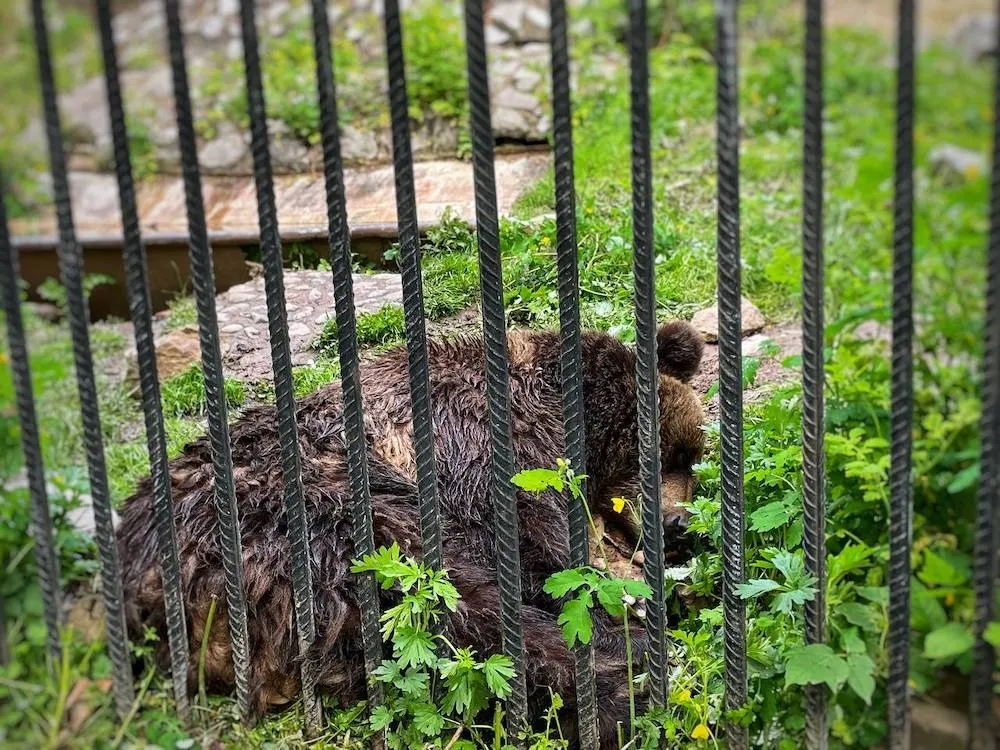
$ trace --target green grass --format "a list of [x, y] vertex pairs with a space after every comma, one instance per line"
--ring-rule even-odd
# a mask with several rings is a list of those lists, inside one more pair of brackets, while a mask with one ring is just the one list
[[[105, 451], [112, 501], [118, 506], [135, 491], [138, 481], [150, 473], [149, 456], [145, 438], [141, 437], [130, 441], [106, 444]], [[168, 458], [172, 458], [180, 454], [185, 446], [205, 434], [205, 422], [201, 419], [167, 416], [164, 421]]]
[[[187, 370], [164, 381], [161, 385], [161, 400], [164, 416], [177, 418], [204, 414], [207, 405], [204, 378], [201, 368], [198, 364], [192, 364]], [[224, 378], [225, 399], [229, 408], [237, 408], [243, 405], [247, 397], [246, 388], [241, 381], [231, 378]]]
[[294, 368], [292, 372], [294, 391], [295, 396], [299, 398], [309, 395], [324, 386], [338, 379], [340, 375], [339, 360], [322, 360], [312, 365]]
[[165, 323], [165, 330], [170, 331], [179, 329], [189, 325], [197, 325], [197, 312], [196, 303], [194, 297], [189, 295], [178, 295], [167, 302], [168, 311], [168, 316]]
[[[405, 332], [405, 326], [403, 308], [395, 304], [388, 304], [376, 313], [358, 313], [356, 320], [356, 334], [358, 345], [363, 348], [374, 347], [385, 347], [402, 343]], [[331, 317], [325, 323], [322, 330], [312, 345], [323, 357], [332, 358], [336, 356], [338, 348], [338, 328], [336, 319]]]

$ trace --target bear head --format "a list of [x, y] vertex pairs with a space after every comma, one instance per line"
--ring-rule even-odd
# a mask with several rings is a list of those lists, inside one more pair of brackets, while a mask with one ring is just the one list
[[[618, 518], [635, 533], [639, 532], [639, 519], [627, 511], [619, 515], [612, 510], [615, 498], [624, 498], [634, 503], [641, 496], [640, 449], [635, 354], [623, 347], [608, 346], [590, 361], [588, 393], [588, 468], [592, 505], [606, 517]], [[704, 349], [703, 336], [686, 321], [671, 321], [660, 326], [657, 333], [657, 348], [660, 463], [660, 495], [663, 521], [668, 538], [678, 536], [686, 529], [689, 513], [682, 505], [690, 501], [694, 486], [692, 467], [701, 459], [704, 447], [704, 412], [700, 397], [688, 383], [699, 367]]]

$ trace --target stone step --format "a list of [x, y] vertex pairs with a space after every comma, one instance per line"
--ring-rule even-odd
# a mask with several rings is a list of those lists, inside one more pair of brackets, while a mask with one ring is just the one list
[[[115, 176], [89, 172], [71, 172], [71, 189], [77, 237], [85, 251], [85, 271], [112, 276], [118, 283], [96, 288], [90, 300], [91, 314], [96, 320], [110, 315], [126, 317], [128, 312], [121, 255], [122, 228]], [[153, 310], [160, 311], [178, 292], [191, 290], [187, 258], [188, 237], [183, 184], [177, 176], [161, 176], [139, 184], [136, 197], [147, 255]], [[241, 249], [259, 245], [256, 195], [253, 177], [203, 177], [207, 224], [215, 258], [217, 292], [221, 292], [251, 277]], [[344, 170], [348, 220], [354, 251], [381, 266], [383, 251], [398, 237], [393, 170], [391, 165]], [[274, 176], [280, 236], [286, 246], [294, 242], [312, 245], [321, 256], [327, 253], [327, 215], [325, 181], [322, 173]], [[446, 212], [474, 226], [475, 200], [471, 162], [457, 160], [417, 162], [414, 166], [418, 221], [422, 232], [439, 222]], [[59, 278], [56, 257], [58, 233], [52, 208], [36, 217], [12, 221], [13, 241], [21, 256], [21, 272], [33, 301], [40, 301], [34, 290], [48, 278]], [[552, 160], [544, 150], [497, 156], [495, 167], [499, 214], [509, 214], [518, 198], [545, 174]]]
[[[397, 225], [393, 171], [391, 164], [344, 170], [348, 220], [352, 238], [396, 238]], [[437, 223], [446, 211], [474, 225], [475, 203], [471, 162], [455, 160], [417, 162], [414, 166], [418, 219], [422, 229]], [[254, 244], [258, 242], [257, 205], [253, 177], [205, 176], [202, 182], [209, 234], [213, 244]], [[70, 177], [77, 236], [83, 247], [121, 246], [121, 223], [116, 180], [112, 173], [72, 172]], [[274, 179], [280, 233], [285, 242], [327, 238], [325, 182], [322, 172], [293, 175], [277, 175]], [[160, 176], [141, 183], [136, 193], [145, 245], [187, 244], [187, 229], [184, 189], [179, 176]], [[550, 163], [549, 154], [539, 151], [497, 156], [496, 173], [498, 207], [501, 214], [509, 213], [518, 197], [544, 174]], [[54, 211], [48, 210], [35, 217], [13, 220], [12, 231], [15, 246], [23, 250], [56, 248], [58, 236]]]

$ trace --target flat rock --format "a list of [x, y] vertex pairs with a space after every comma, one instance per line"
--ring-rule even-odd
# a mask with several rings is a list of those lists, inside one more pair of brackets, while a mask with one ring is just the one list
[[375, 133], [348, 125], [342, 128], [340, 134], [340, 143], [342, 155], [346, 161], [355, 162], [371, 162], [376, 160], [380, 153]]
[[950, 144], [944, 144], [932, 148], [929, 158], [932, 170], [935, 174], [949, 180], [956, 181], [962, 181], [974, 179], [986, 173], [988, 167], [987, 158], [978, 152]]
[[997, 17], [990, 13], [964, 15], [954, 24], [948, 34], [948, 41], [968, 62], [979, 62], [996, 54], [997, 24]]
[[[475, 221], [475, 201], [471, 162], [451, 160], [417, 162], [414, 166], [418, 219], [423, 228], [438, 222], [446, 211], [471, 224]], [[202, 183], [208, 227], [213, 244], [255, 244], [260, 240], [254, 182], [251, 177], [204, 176]], [[397, 229], [394, 177], [391, 165], [344, 170], [348, 220], [353, 236], [395, 237]], [[322, 174], [310, 173], [298, 175], [275, 175], [274, 184], [281, 237], [292, 240], [326, 239], [328, 228], [325, 182]], [[120, 209], [114, 175], [82, 172], [70, 172], [71, 193], [78, 237], [83, 244], [117, 242], [121, 235]], [[158, 176], [142, 183], [136, 188], [141, 227], [146, 244], [187, 243], [187, 225], [183, 184], [178, 177]], [[497, 196], [500, 215], [509, 214], [517, 198], [543, 176], [551, 162], [549, 154], [536, 152], [497, 156], [496, 165]], [[39, 216], [11, 221], [16, 246], [57, 247], [57, 228], [51, 206]], [[453, 130], [435, 134], [441, 138], [458, 137]]]
[[[158, 375], [161, 382], [184, 372], [192, 365], [200, 363], [200, 345], [197, 325], [188, 325], [166, 334], [155, 342]], [[137, 355], [133, 348], [126, 352], [126, 382], [134, 386], [139, 382]]]
[[201, 147], [199, 154], [199, 160], [202, 168], [206, 174], [231, 174], [235, 172], [245, 172], [249, 165], [250, 154], [248, 145], [243, 134], [238, 131], [233, 126], [223, 125], [218, 136]]
[[507, 34], [514, 43], [547, 42], [550, 25], [550, 17], [547, 9], [536, 3], [519, 0], [502, 0], [494, 5], [491, 11], [490, 18], [492, 26]]
[[[219, 338], [225, 376], [253, 382], [272, 378], [267, 305], [263, 277], [230, 288], [216, 297]], [[316, 357], [311, 345], [329, 318], [335, 315], [332, 275], [329, 271], [285, 271], [284, 278], [287, 326], [291, 348], [293, 366], [309, 365]], [[197, 325], [188, 325], [158, 337], [156, 341], [157, 368], [161, 382], [201, 363]], [[401, 279], [396, 273], [353, 274], [355, 309], [356, 313], [375, 313], [387, 304], [402, 304]], [[135, 349], [126, 352], [126, 378], [134, 387], [139, 384]]]
[[524, 112], [516, 108], [498, 107], [492, 115], [492, 123], [494, 132], [498, 137], [514, 139], [520, 137], [530, 129], [530, 123]]
[[[225, 375], [249, 381], [264, 380], [272, 377], [266, 297], [263, 278], [258, 278], [232, 288], [219, 295], [216, 302]], [[293, 366], [310, 364], [316, 355], [310, 347], [328, 318], [334, 315], [332, 274], [327, 271], [286, 271], [284, 275], [287, 319]], [[374, 313], [389, 304], [402, 304], [401, 278], [395, 274], [353, 274], [355, 309], [357, 313]]]
[[[717, 305], [696, 312], [691, 321], [692, 325], [703, 334], [707, 342], [713, 343], [718, 341], [719, 313]], [[744, 337], [761, 331], [766, 324], [766, 320], [758, 308], [744, 296], [741, 300], [742, 333]]]

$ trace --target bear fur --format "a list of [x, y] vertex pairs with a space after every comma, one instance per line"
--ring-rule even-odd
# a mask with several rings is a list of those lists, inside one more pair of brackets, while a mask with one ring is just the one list
[[[502, 650], [490, 489], [490, 441], [482, 338], [467, 336], [427, 343], [444, 560], [462, 601], [450, 621], [455, 643], [473, 647], [481, 657]], [[273, 406], [248, 409], [230, 428], [249, 617], [250, 687], [254, 712], [293, 701], [298, 689], [298, 664], [279, 439]], [[366, 692], [358, 611], [352, 574], [351, 509], [340, 383], [332, 383], [300, 401], [296, 408], [302, 484], [310, 532], [317, 637], [313, 657], [319, 672], [319, 687], [345, 704], [363, 699]], [[202, 437], [170, 463], [171, 486], [191, 655], [188, 684], [196, 685], [199, 650], [211, 601], [218, 601], [205, 661], [206, 680], [213, 689], [225, 691], [233, 687], [222, 558], [213, 494], [214, 481], [210, 440]], [[561, 606], [541, 591], [549, 574], [569, 566], [567, 496], [550, 490], [537, 497], [519, 491], [517, 498], [523, 589], [526, 678], [532, 717], [541, 717], [549, 705], [549, 690], [560, 693], [565, 705], [564, 731], [575, 729], [574, 659], [555, 622]], [[638, 541], [637, 523], [611, 510], [612, 497], [638, 497], [639, 451], [637, 435], [636, 353], [605, 333], [585, 332], [582, 339], [588, 502], [611, 523], [620, 523], [631, 544]], [[400, 347], [361, 367], [375, 546], [398, 543], [404, 554], [421, 557], [406, 350]], [[692, 464], [701, 456], [703, 415], [700, 400], [686, 382], [699, 366], [703, 340], [690, 325], [677, 321], [662, 325], [657, 336], [665, 540], [669, 547], [683, 532], [686, 515], [677, 502], [690, 496]], [[564, 454], [559, 333], [518, 331], [508, 335], [513, 446], [518, 468], [553, 467]], [[118, 539], [129, 630], [135, 638], [151, 627], [160, 633], [160, 656], [166, 664], [166, 625], [150, 477], [145, 479], [123, 509]], [[616, 723], [628, 724], [628, 693], [622, 627], [597, 616], [594, 637], [601, 747], [616, 746]], [[643, 660], [645, 637], [640, 624], [632, 632], [637, 661]]]

